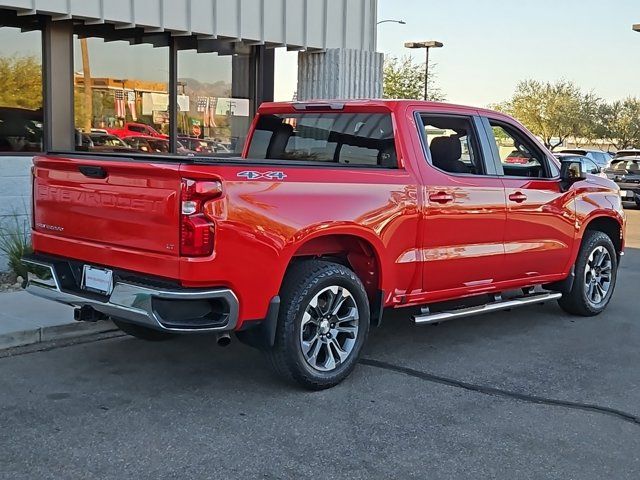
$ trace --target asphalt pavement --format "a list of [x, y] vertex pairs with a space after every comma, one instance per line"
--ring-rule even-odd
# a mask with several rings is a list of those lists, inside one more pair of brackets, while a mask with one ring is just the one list
[[313, 394], [281, 383], [271, 374], [259, 353], [236, 342], [224, 350], [215, 346], [212, 337], [184, 338], [157, 345], [108, 333], [67, 343], [33, 345], [0, 359], [0, 479], [236, 479], [299, 479], [303, 478], [410, 479], [640, 479], [640, 335], [638, 296], [640, 281], [640, 211], [631, 209], [627, 248], [613, 302], [604, 314], [591, 320], [567, 316], [554, 303], [423, 327], [412, 326], [409, 310], [387, 313], [383, 327], [372, 333], [363, 361], [349, 379], [334, 389]]

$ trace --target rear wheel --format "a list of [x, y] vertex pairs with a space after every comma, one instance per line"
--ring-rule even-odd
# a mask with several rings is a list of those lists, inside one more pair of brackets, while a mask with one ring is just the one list
[[617, 276], [617, 257], [615, 248], [609, 236], [599, 231], [589, 231], [585, 233], [575, 268], [576, 277], [571, 291], [563, 295], [559, 302], [560, 306], [569, 313], [582, 316], [594, 316], [602, 313], [610, 302], [615, 287]]
[[302, 262], [292, 267], [285, 280], [281, 292], [281, 305], [274, 347], [265, 352], [274, 370], [285, 379], [296, 382], [308, 389], [319, 390], [335, 386], [347, 377], [355, 366], [368, 333], [370, 318], [368, 299], [363, 284], [352, 270], [338, 264], [316, 260]]
[[176, 337], [176, 334], [165, 332], [122, 321], [117, 319], [112, 319], [113, 323], [122, 331], [127, 334], [136, 338], [147, 341], [165, 341]]

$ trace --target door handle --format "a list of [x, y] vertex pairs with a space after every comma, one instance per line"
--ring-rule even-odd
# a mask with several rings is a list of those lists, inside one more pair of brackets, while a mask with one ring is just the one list
[[521, 192], [516, 192], [509, 195], [509, 200], [517, 203], [521, 203], [527, 200], [527, 196]]
[[438, 193], [433, 193], [429, 195], [429, 200], [432, 202], [442, 204], [450, 203], [454, 201], [454, 196], [451, 194], [444, 192], [436, 192]]

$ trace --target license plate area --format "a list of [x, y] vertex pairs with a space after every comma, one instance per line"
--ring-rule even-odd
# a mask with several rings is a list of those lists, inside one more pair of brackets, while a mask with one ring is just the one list
[[87, 265], [83, 266], [82, 285], [82, 289], [90, 292], [109, 296], [113, 290], [113, 272], [110, 270], [98, 268]]

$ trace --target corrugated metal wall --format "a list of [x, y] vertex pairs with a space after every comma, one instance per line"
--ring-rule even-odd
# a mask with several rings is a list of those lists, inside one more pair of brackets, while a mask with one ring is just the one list
[[350, 49], [330, 49], [325, 54], [309, 53], [299, 53], [298, 94], [298, 100], [326, 99], [382, 98], [383, 54], [372, 52]]
[[214, 38], [218, 37], [288, 47], [294, 49], [308, 49], [345, 48], [369, 51], [374, 51], [376, 47], [377, 0], [0, 0], [0, 7], [21, 10], [21, 14], [45, 13], [61, 19], [77, 18], [83, 19], [88, 23], [114, 23], [126, 28], [143, 27], [150, 31], [168, 31], [181, 35], [196, 35]]

